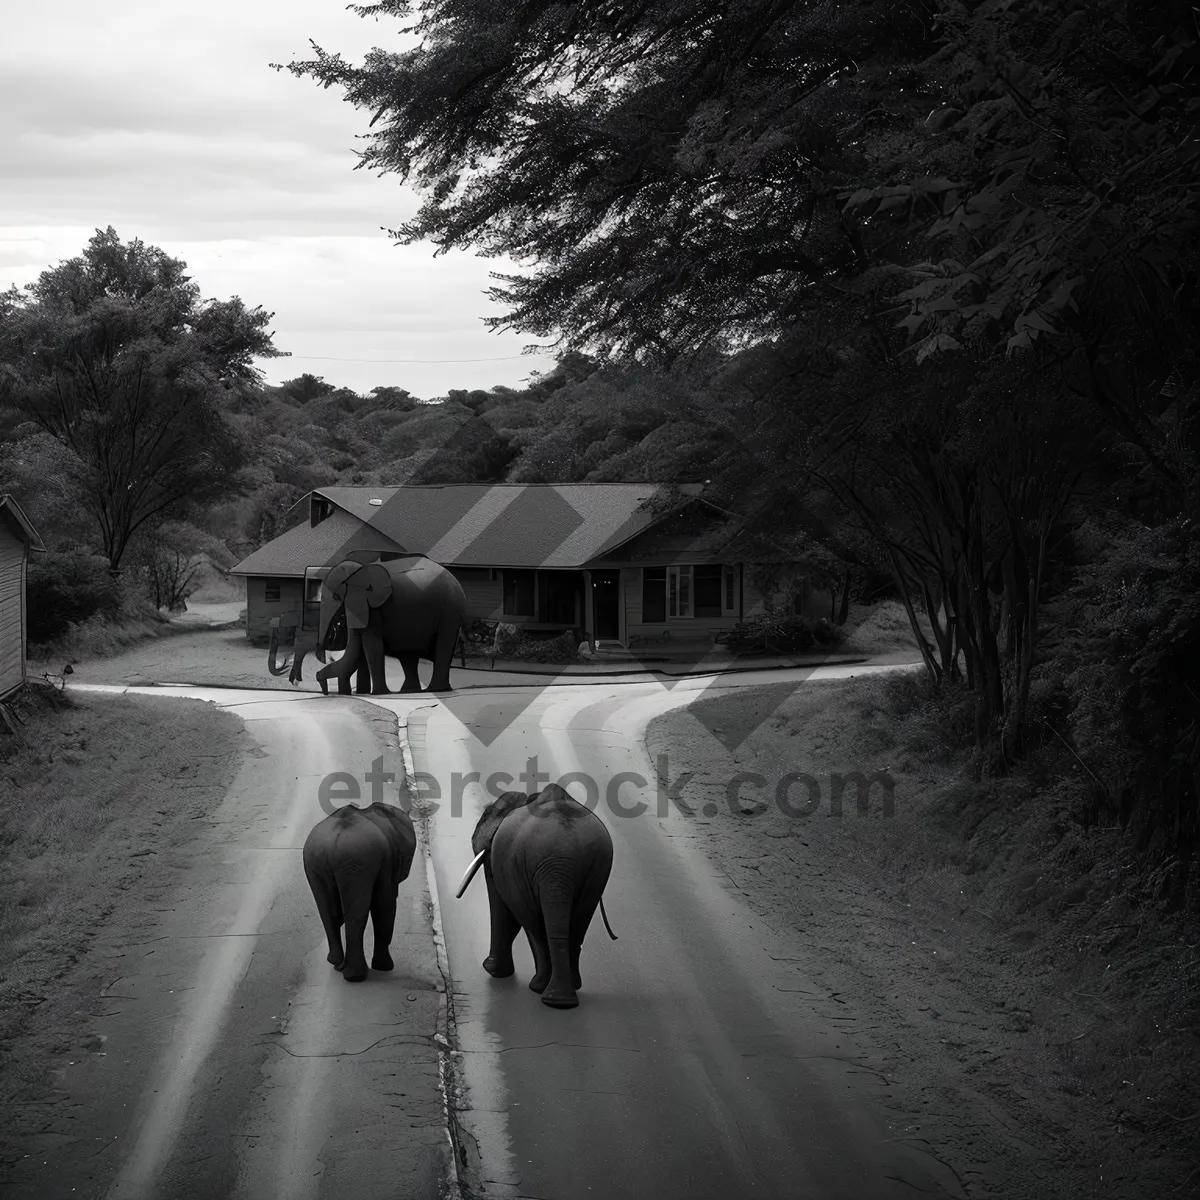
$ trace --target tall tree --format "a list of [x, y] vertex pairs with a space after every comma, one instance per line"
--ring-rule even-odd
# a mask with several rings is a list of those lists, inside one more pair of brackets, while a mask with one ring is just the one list
[[[927, 0], [795, 3], [776, 0], [686, 0], [618, 5], [582, 1], [498, 5], [485, 0], [430, 0], [412, 27], [422, 46], [402, 55], [374, 49], [359, 68], [315, 46], [316, 59], [287, 66], [294, 74], [343, 88], [349, 102], [372, 113], [376, 129], [359, 165], [414, 181], [428, 196], [419, 214], [394, 234], [405, 243], [429, 238], [443, 250], [468, 247], [535, 263], [531, 273], [505, 277], [494, 292], [511, 310], [490, 323], [543, 335], [563, 331], [570, 345], [653, 350], [771, 334], [812, 284], [852, 264], [856, 252], [838, 201], [838, 184], [854, 179], [854, 125], [868, 118], [890, 70], [932, 50]], [[414, 6], [397, 0], [353, 8], [362, 16], [408, 17]], [[908, 121], [920, 120], [922, 99], [915, 95], [903, 104]]]
[[0, 294], [0, 396], [70, 451], [72, 465], [86, 507], [97, 524], [103, 551], [116, 571], [133, 536], [145, 523], [223, 494], [231, 488], [245, 459], [244, 446], [219, 402], [226, 388], [259, 380], [253, 358], [278, 356], [266, 327], [272, 315], [259, 308], [248, 310], [240, 299], [201, 301], [198, 287], [184, 273], [186, 264], [136, 239], [125, 245], [112, 227], [96, 233], [81, 255], [43, 273], [36, 283]]

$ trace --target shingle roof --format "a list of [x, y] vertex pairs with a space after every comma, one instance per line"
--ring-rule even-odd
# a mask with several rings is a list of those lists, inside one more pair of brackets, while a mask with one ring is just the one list
[[314, 528], [304, 521], [255, 551], [230, 570], [232, 575], [302, 577], [306, 567], [332, 565], [354, 550], [370, 550], [393, 553], [405, 549], [379, 531], [371, 528], [345, 511], [337, 510]]
[[[236, 575], [302, 575], [306, 566], [331, 564], [351, 550], [367, 549], [425, 555], [439, 563], [456, 566], [578, 568], [614, 549], [661, 519], [661, 514], [640, 507], [664, 488], [653, 483], [420, 485], [399, 487], [326, 487], [315, 491], [335, 504], [334, 512], [313, 528], [305, 521], [264, 546], [233, 568]], [[679, 491], [695, 495], [700, 486], [684, 484]]]
[[[387, 488], [333, 487], [319, 489], [319, 494], [400, 544], [410, 553], [423, 554], [442, 564], [464, 566], [578, 568], [654, 524], [661, 517], [640, 507], [663, 488], [655, 483], [586, 483], [545, 485], [524, 484], [429, 485]], [[698, 485], [684, 485], [681, 491], [695, 492]]]
[[40, 553], [46, 552], [46, 548], [27, 517], [12, 496], [0, 493], [0, 517], [25, 543], [29, 552]]

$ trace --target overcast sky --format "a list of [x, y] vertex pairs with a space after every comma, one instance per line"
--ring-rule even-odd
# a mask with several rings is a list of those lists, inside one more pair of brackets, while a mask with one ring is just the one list
[[158, 0], [52, 0], [13, 8], [0, 39], [0, 175], [0, 288], [33, 282], [41, 271], [80, 253], [95, 230], [112, 224], [123, 241], [139, 238], [185, 261], [204, 298], [236, 295], [273, 313], [274, 344], [293, 356], [259, 363], [271, 384], [307, 371], [358, 391], [394, 384], [426, 399], [457, 387], [515, 386], [554, 361], [546, 355], [519, 357], [530, 336], [490, 333], [479, 318], [501, 311], [484, 296], [489, 271], [511, 269], [507, 261], [454, 253], [434, 259], [430, 246], [396, 247], [380, 227], [395, 228], [416, 212], [418, 198], [392, 177], [354, 170], [355, 135], [366, 132], [371, 116], [348, 105], [340, 93], [267, 66], [312, 57], [308, 39], [357, 63], [372, 46], [402, 51], [396, 19], [365, 20], [345, 10], [339, 0], [207, 0], [203, 5]]

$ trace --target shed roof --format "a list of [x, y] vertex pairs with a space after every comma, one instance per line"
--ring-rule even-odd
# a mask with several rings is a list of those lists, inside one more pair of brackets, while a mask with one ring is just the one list
[[35, 553], [46, 553], [46, 548], [30, 521], [12, 496], [7, 494], [0, 494], [0, 517], [25, 544], [29, 551]]

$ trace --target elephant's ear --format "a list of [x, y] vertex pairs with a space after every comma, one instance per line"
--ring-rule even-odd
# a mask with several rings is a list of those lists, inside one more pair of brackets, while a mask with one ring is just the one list
[[381, 563], [373, 563], [358, 570], [347, 582], [345, 605], [347, 625], [350, 630], [360, 630], [367, 627], [371, 609], [380, 607], [392, 594], [392, 583], [390, 575]]
[[485, 808], [472, 835], [472, 849], [475, 855], [490, 847], [493, 838], [501, 823], [509, 813], [528, 804], [535, 797], [514, 791], [504, 793]]
[[360, 564], [348, 560], [344, 560], [331, 568], [321, 583], [322, 592], [332, 596], [339, 601], [343, 601], [345, 588], [348, 579], [358, 572], [361, 568]]

